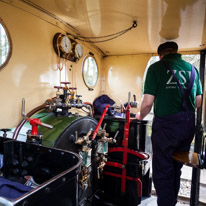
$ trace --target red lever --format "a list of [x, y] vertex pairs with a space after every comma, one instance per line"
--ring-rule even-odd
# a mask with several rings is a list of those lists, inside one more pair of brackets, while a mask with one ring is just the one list
[[34, 135], [38, 135], [38, 125], [46, 127], [51, 129], [54, 127], [45, 123], [41, 122], [41, 120], [36, 118], [30, 119], [32, 118], [26, 118], [29, 122], [32, 127], [32, 129], [31, 134]]
[[103, 112], [101, 117], [96, 127], [92, 137], [92, 140], [94, 140], [102, 123], [102, 122], [107, 111], [107, 110], [110, 106], [111, 105], [107, 104], [104, 110], [104, 112]]
[[128, 103], [126, 110], [125, 124], [124, 127], [124, 135], [123, 146], [128, 147], [128, 142], [129, 134], [130, 120], [130, 106]]
[[[122, 141], [123, 149], [123, 165], [127, 165], [127, 158], [128, 142], [129, 135], [130, 119], [130, 106], [128, 103], [126, 110], [126, 115], [124, 129], [124, 140]], [[122, 171], [122, 175], [121, 188], [121, 192], [125, 193], [126, 183], [126, 166]]]
[[32, 127], [31, 135], [32, 134], [33, 135], [37, 135], [38, 133], [38, 125], [41, 125], [41, 123], [40, 119], [32, 119], [28, 118], [28, 120], [30, 124]]

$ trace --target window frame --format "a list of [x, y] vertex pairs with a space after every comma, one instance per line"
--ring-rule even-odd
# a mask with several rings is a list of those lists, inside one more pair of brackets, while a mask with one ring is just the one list
[[2, 71], [8, 63], [11, 57], [13, 48], [12, 46], [12, 42], [11, 39], [10, 34], [6, 25], [1, 17], [0, 18], [0, 23], [4, 29], [7, 36], [8, 41], [9, 45], [9, 49], [8, 54], [5, 61], [4, 60], [3, 64], [0, 65], [0, 71]]
[[[99, 77], [99, 68], [96, 60], [94, 56], [95, 55], [89, 54], [88, 54], [84, 57], [82, 67], [82, 74], [85, 85], [87, 86], [89, 90], [93, 90], [93, 89], [97, 84]], [[85, 78], [85, 72], [84, 74], [85, 66], [86, 62], [88, 58], [91, 58], [89, 57], [93, 58], [96, 64], [97, 72], [97, 77], [94, 85], [92, 85], [92, 86], [88, 84], [88, 82]]]

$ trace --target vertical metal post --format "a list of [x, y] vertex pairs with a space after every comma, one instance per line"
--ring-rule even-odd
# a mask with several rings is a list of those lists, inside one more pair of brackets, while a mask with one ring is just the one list
[[[199, 202], [199, 194], [200, 176], [200, 169], [198, 168], [193, 168], [192, 175], [191, 193], [190, 204], [192, 206], [197, 206], [199, 205], [198, 200]], [[200, 153], [201, 149], [202, 140], [203, 132], [202, 123], [201, 125], [202, 119], [202, 104], [200, 108], [198, 108], [197, 113], [197, 120], [196, 124], [197, 128], [196, 130], [195, 139], [194, 152], [199, 153]], [[205, 71], [205, 58], [206, 50], [204, 50], [200, 52], [200, 78], [202, 85], [203, 91], [203, 95], [204, 93], [204, 89]]]

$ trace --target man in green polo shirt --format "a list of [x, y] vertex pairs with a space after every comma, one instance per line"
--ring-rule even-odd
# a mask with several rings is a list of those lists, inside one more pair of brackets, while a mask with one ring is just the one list
[[180, 182], [181, 169], [182, 164], [175, 162], [172, 158], [173, 153], [176, 151], [189, 151], [190, 147], [195, 131], [195, 108], [200, 107], [202, 99], [202, 90], [198, 70], [182, 59], [181, 54], [177, 54], [178, 46], [175, 42], [165, 42], [158, 47], [158, 54], [161, 60], [149, 66], [144, 87], [144, 95], [140, 110], [140, 113], [136, 114], [137, 120], [142, 120], [150, 111], [154, 103], [154, 116], [152, 128], [152, 133], [153, 159], [152, 163], [153, 171], [153, 180], [157, 195], [157, 200], [158, 206], [172, 206], [176, 205]]

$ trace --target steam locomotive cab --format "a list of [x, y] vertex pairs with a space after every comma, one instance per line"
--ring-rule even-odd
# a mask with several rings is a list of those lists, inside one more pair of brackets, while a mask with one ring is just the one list
[[[109, 105], [106, 106], [101, 116], [96, 116], [92, 117], [92, 109], [90, 105], [83, 103], [79, 95], [75, 98], [72, 94], [73, 88], [67, 88], [67, 82], [64, 87], [58, 87], [56, 97], [45, 102], [44, 107], [40, 107], [39, 111], [34, 109], [35, 112], [28, 112], [29, 116], [25, 115], [25, 99], [22, 100], [22, 115], [23, 119], [14, 130], [13, 135], [13, 140], [26, 129], [26, 144], [36, 144], [52, 148], [56, 148], [75, 153], [81, 158], [81, 166], [78, 175], [78, 181], [76, 186], [78, 190], [77, 194], [78, 196], [77, 200], [79, 205], [103, 205], [107, 204], [130, 205], [136, 205], [141, 203], [142, 191], [144, 195], [151, 196], [150, 159], [149, 154], [145, 153], [145, 146], [147, 121], [130, 120], [130, 103], [124, 113], [125, 118], [117, 118], [106, 115]], [[77, 112], [73, 113], [71, 111], [72, 107], [79, 110], [84, 106], [87, 110], [88, 116], [80, 116]], [[41, 185], [37, 177], [32, 177], [37, 185]], [[47, 176], [51, 176], [51, 170], [46, 170]], [[25, 178], [23, 174], [19, 179]], [[25, 173], [28, 177], [29, 170]], [[18, 147], [14, 149], [18, 150]], [[120, 176], [124, 173], [124, 176]], [[144, 181], [144, 187], [142, 184]]]
[[[152, 190], [152, 179], [159, 171], [151, 167], [153, 152], [151, 144], [152, 123], [154, 115], [167, 116], [171, 112], [177, 113], [182, 100], [177, 85], [184, 85], [183, 92], [187, 85], [187, 81], [191, 75], [190, 88], [183, 96], [187, 96], [192, 89], [190, 109], [193, 111], [196, 129], [190, 152], [170, 152], [171, 167], [178, 162], [192, 167], [192, 175], [187, 176], [188, 183], [192, 177], [190, 195], [183, 196], [183, 201], [193, 206], [198, 206], [200, 202], [201, 173], [206, 167], [206, 152], [205, 133], [206, 121], [205, 92], [206, 20], [205, 0], [176, 1], [172, 0], [147, 1], [135, 0], [120, 1], [82, 0], [0, 0], [0, 94], [1, 98], [0, 117], [0, 206], [41, 206], [45, 205], [72, 206], [137, 206], [153, 199], [156, 205], [160, 193], [166, 200], [165, 190], [159, 192], [156, 186], [160, 181], [154, 182], [155, 190]], [[178, 52], [177, 56], [182, 58], [182, 66], [172, 61], [176, 67], [171, 74], [161, 66], [160, 58], [164, 55], [157, 46], [169, 42], [178, 46], [168, 48], [167, 52]], [[152, 99], [147, 105], [147, 119], [142, 113], [142, 107], [147, 89]], [[183, 60], [194, 65], [197, 76], [189, 70], [182, 70]], [[174, 111], [172, 111], [173, 95], [178, 96]], [[172, 130], [160, 134], [177, 136]], [[156, 70], [150, 70], [152, 64], [160, 65]], [[159, 139], [156, 148], [165, 143]], [[157, 108], [157, 100], [161, 99], [161, 106]], [[167, 91], [171, 92], [170, 98], [166, 98]], [[176, 82], [174, 74], [181, 80]], [[158, 95], [159, 88], [162, 95], [160, 99]], [[159, 128], [158, 123], [156, 129], [163, 128], [162, 122]], [[181, 135], [187, 133], [181, 129]], [[168, 79], [162, 80], [163, 75]], [[193, 130], [187, 132], [193, 134]]]

